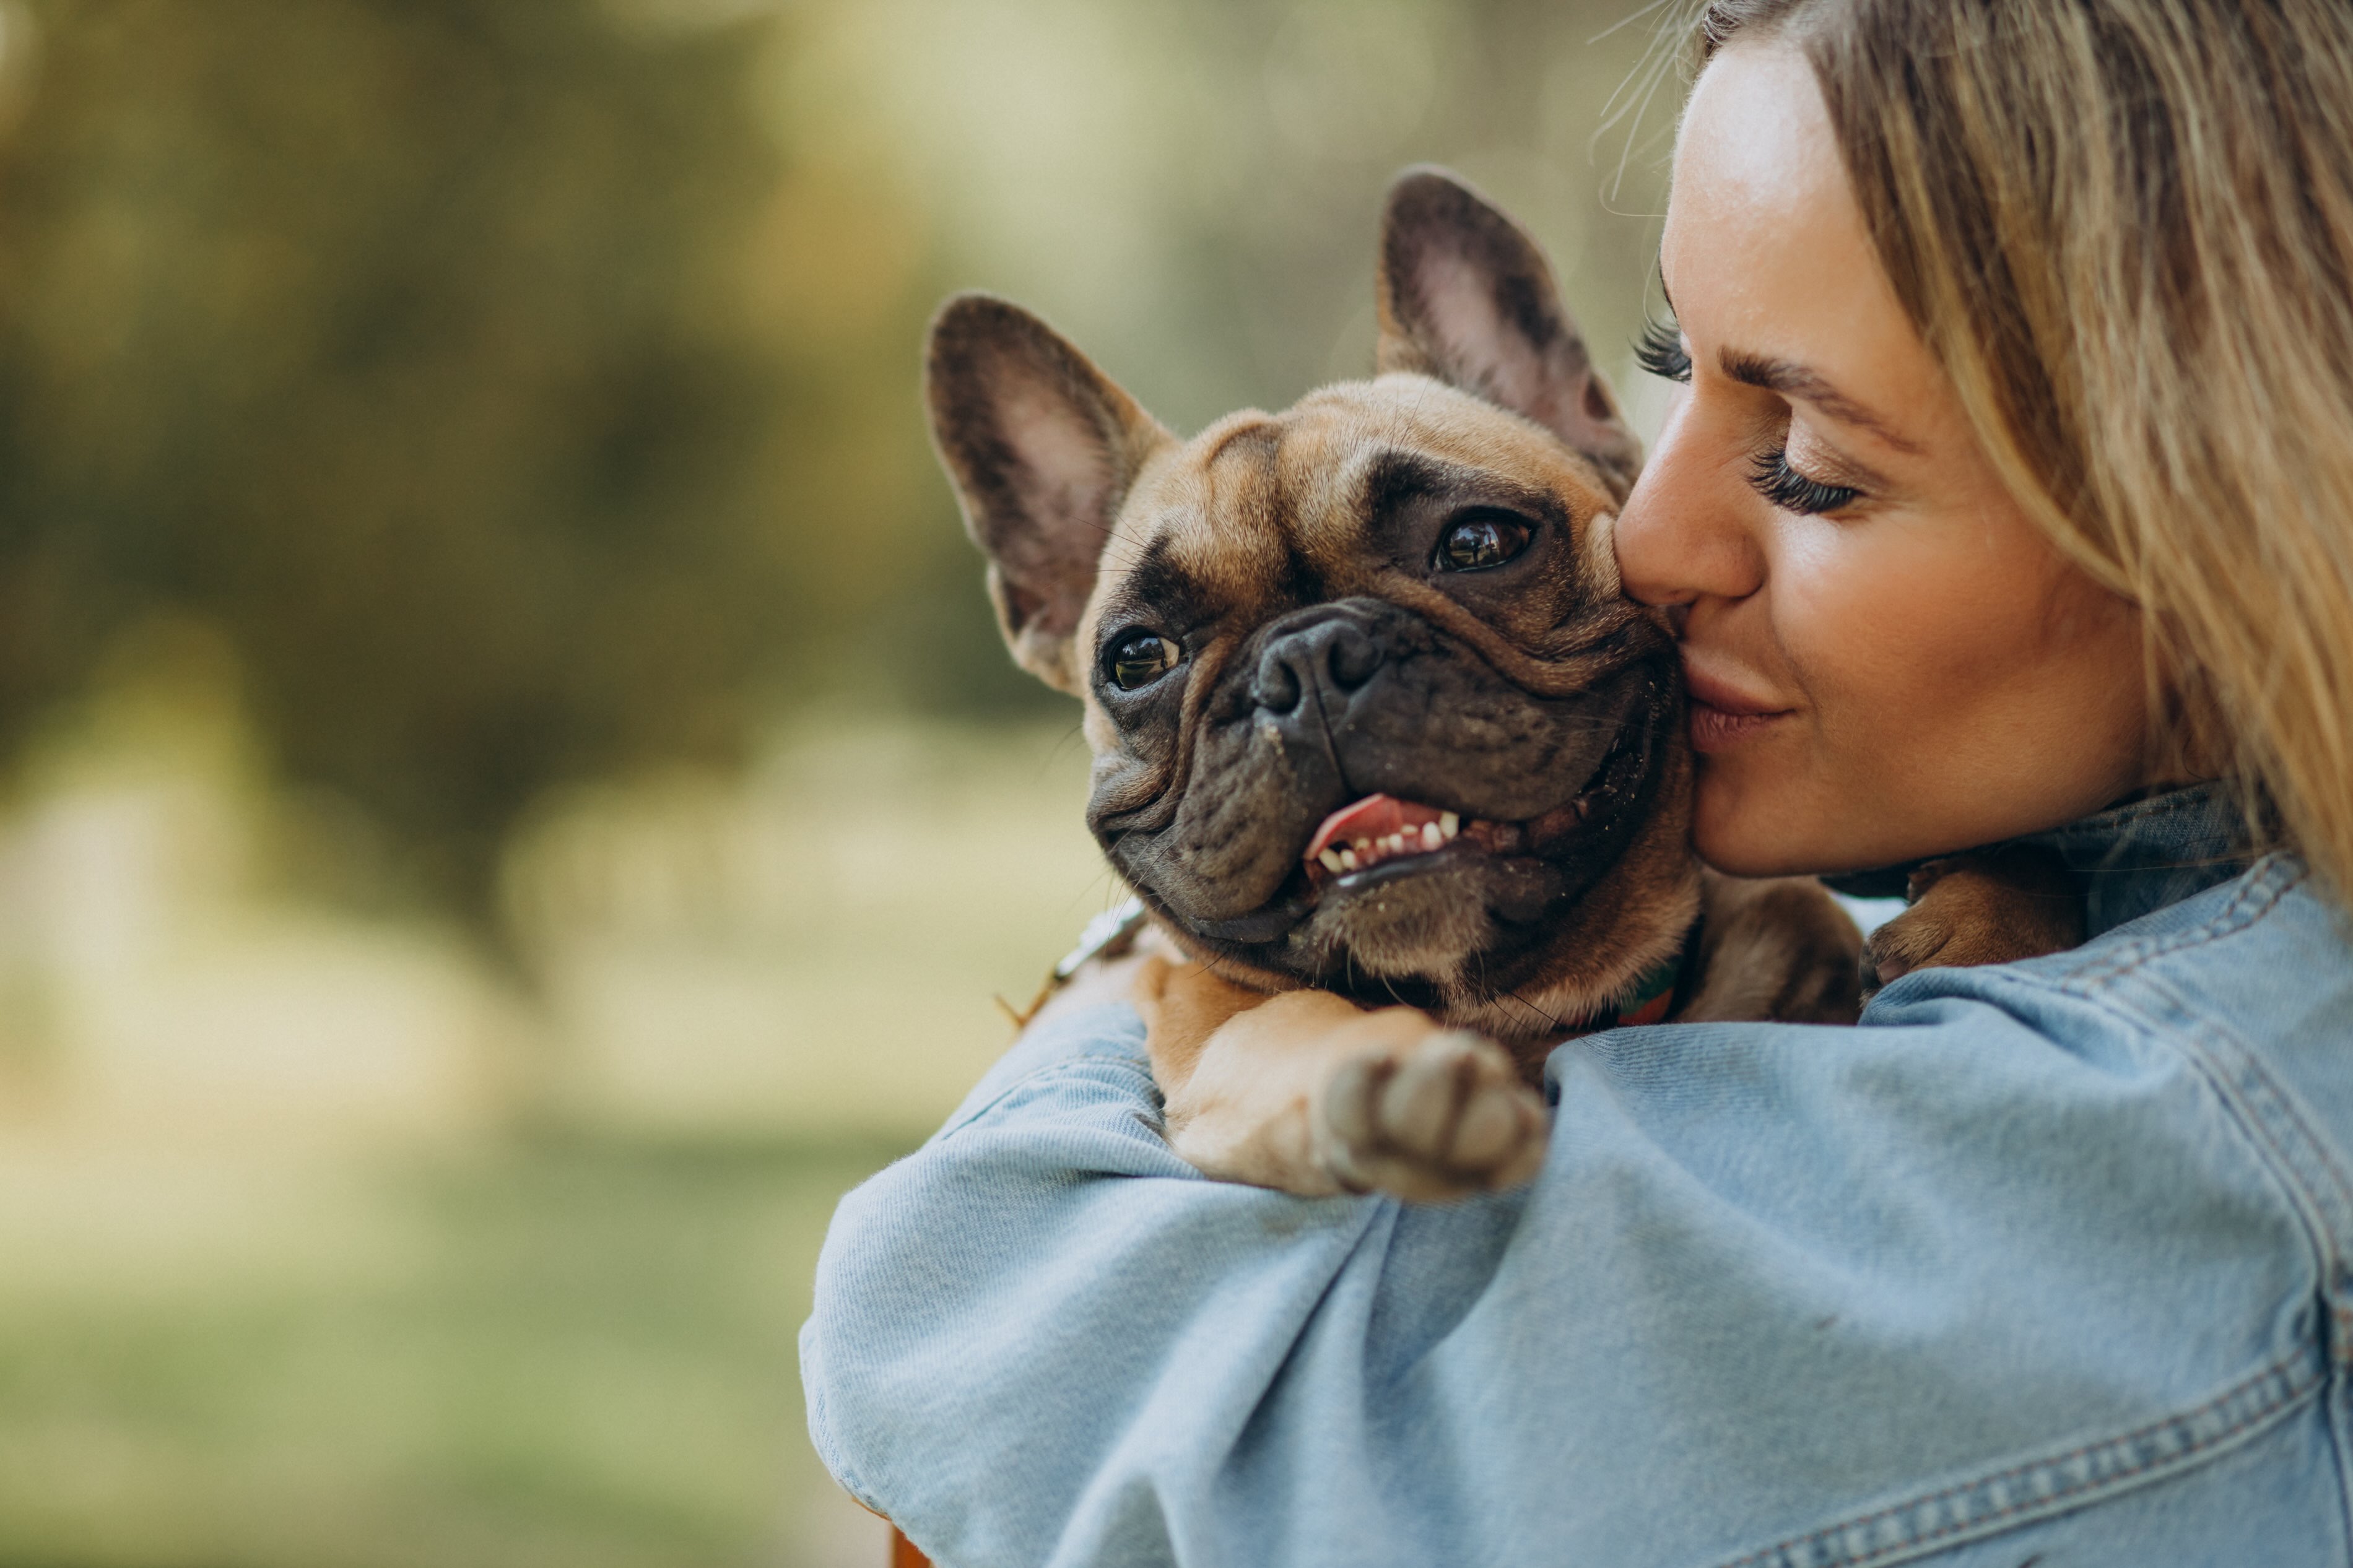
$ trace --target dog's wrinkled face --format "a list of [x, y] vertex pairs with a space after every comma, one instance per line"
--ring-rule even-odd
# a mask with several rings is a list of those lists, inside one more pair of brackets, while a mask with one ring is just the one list
[[1097, 764], [1089, 820], [1116, 867], [1159, 910], [1219, 957], [1326, 987], [1432, 1004], [1477, 985], [1513, 990], [1538, 981], [1577, 905], [1619, 862], [1677, 780], [1678, 686], [1671, 638], [1618, 596], [1603, 520], [1611, 499], [1556, 440], [1426, 376], [1398, 375], [1323, 391], [1280, 416], [1238, 416], [1147, 466], [1113, 534], [1101, 586], [1078, 636]]
[[1096, 767], [1088, 819], [1113, 864], [1187, 946], [1245, 977], [1431, 1006], [1498, 1033], [1532, 1035], [1605, 997], [1672, 950], [1692, 915], [1691, 868], [1683, 840], [1688, 779], [1672, 640], [1657, 618], [1620, 598], [1607, 529], [1639, 458], [1529, 242], [1494, 210], [1450, 177], [1419, 171], [1392, 190], [1383, 245], [1381, 375], [1322, 390], [1280, 415], [1241, 413], [1180, 444], [1033, 317], [978, 296], [953, 301], [934, 329], [930, 393], [942, 450], [992, 563], [990, 584], [1017, 658], [1084, 700]]

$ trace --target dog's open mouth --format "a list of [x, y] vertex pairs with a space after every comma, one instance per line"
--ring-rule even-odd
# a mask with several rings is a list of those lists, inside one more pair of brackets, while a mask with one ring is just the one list
[[[1256, 910], [1227, 919], [1185, 919], [1187, 927], [1202, 937], [1252, 946], [1286, 942], [1313, 915], [1375, 899], [1401, 883], [1455, 875], [1454, 892], [1507, 927], [1528, 931], [1606, 871], [1630, 837], [1629, 821], [1648, 807], [1659, 751], [1651, 742], [1657, 726], [1637, 716], [1625, 722], [1577, 794], [1526, 819], [1489, 818], [1448, 805], [1383, 792], [1365, 795], [1323, 817], [1278, 890]], [[1430, 772], [1446, 772], [1442, 757]]]
[[1352, 885], [1358, 877], [1389, 862], [1438, 855], [1458, 845], [1461, 850], [1492, 855], [1537, 853], [1587, 819], [1593, 806], [1587, 795], [1527, 823], [1477, 818], [1377, 793], [1331, 814], [1320, 826], [1303, 855], [1311, 886], [1318, 889], [1331, 884]]
[[1636, 731], [1630, 729], [1609, 748], [1579, 795], [1534, 818], [1522, 821], [1492, 820], [1384, 794], [1371, 794], [1326, 816], [1305, 847], [1302, 858], [1311, 896], [1334, 887], [1345, 892], [1419, 871], [1464, 856], [1544, 856], [1592, 820], [1630, 782], [1622, 776], [1639, 760]]
[[1459, 815], [1377, 793], [1329, 815], [1303, 852], [1312, 879], [1318, 868], [1332, 878], [1365, 869], [1388, 859], [1437, 851], [1459, 837], [1462, 825]]

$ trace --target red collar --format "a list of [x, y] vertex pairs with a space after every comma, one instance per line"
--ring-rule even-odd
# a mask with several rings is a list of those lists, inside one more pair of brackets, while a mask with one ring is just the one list
[[1685, 974], [1689, 952], [1687, 946], [1642, 974], [1620, 999], [1600, 1007], [1567, 1026], [1560, 1037], [1563, 1040], [1620, 1027], [1634, 1026], [1662, 1023], [1673, 1012]]

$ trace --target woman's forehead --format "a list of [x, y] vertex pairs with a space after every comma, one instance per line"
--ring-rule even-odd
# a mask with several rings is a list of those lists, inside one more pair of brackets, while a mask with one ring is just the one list
[[1664, 245], [1671, 289], [1679, 284], [1673, 265], [1686, 242], [1715, 248], [1736, 241], [1741, 253], [1768, 247], [1803, 250], [1828, 259], [1854, 249], [1867, 258], [1868, 243], [1811, 67], [1797, 48], [1767, 40], [1726, 48], [1704, 69], [1689, 100], [1679, 133]]
[[1771, 390], [1905, 452], [1951, 426], [1957, 414], [1948, 384], [1886, 279], [1852, 194], [1811, 66], [1796, 47], [1762, 40], [1736, 45], [1715, 57], [1694, 89], [1683, 128], [1661, 257], [1662, 280], [1697, 355], [1733, 378]]

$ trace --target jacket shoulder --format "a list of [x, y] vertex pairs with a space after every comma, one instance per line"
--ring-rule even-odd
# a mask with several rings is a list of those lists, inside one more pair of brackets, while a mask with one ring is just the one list
[[2204, 1078], [2241, 1133], [2293, 1196], [2333, 1276], [2353, 1274], [2353, 921], [2295, 856], [2264, 856], [2240, 877], [2123, 927], [2074, 952], [2015, 966], [2014, 984], [2048, 988], [2077, 1005], [2081, 1022], [2126, 1037], [2141, 1049], [2180, 1057]]

